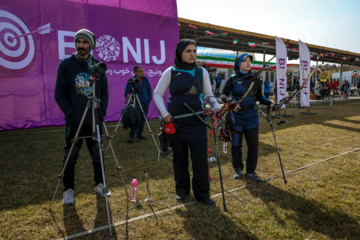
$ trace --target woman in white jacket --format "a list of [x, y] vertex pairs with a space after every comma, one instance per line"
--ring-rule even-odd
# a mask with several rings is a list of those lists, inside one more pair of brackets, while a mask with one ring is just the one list
[[[220, 107], [211, 90], [211, 86], [208, 71], [203, 68], [196, 65], [196, 45], [195, 41], [188, 39], [183, 39], [177, 44], [175, 62], [175, 66], [169, 67], [163, 74], [154, 91], [154, 101], [161, 114], [165, 123], [174, 121], [176, 126], [176, 133], [167, 135], [171, 145], [173, 153], [173, 165], [175, 178], [176, 192], [176, 201], [183, 203], [186, 197], [190, 192], [190, 176], [188, 168], [188, 155], [189, 149], [192, 162], [193, 173], [192, 186], [195, 199], [200, 202], [206, 205], [214, 206], [215, 202], [211, 200], [209, 192], [210, 186], [208, 177], [207, 146], [207, 130], [206, 125], [199, 120], [184, 104], [185, 103], [202, 118], [205, 119], [203, 105], [199, 95], [203, 92], [203, 99], [207, 99], [215, 113], [219, 112]], [[163, 95], [168, 88], [170, 95], [166, 107], [163, 99]]]

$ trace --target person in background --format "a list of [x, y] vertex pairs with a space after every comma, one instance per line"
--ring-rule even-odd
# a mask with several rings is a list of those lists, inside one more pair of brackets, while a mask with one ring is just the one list
[[[210, 197], [210, 185], [208, 175], [207, 136], [207, 126], [185, 106], [184, 102], [204, 120], [203, 106], [199, 96], [203, 92], [203, 97], [217, 114], [220, 110], [220, 106], [213, 95], [207, 70], [196, 65], [196, 56], [197, 49], [195, 41], [188, 39], [183, 39], [177, 45], [175, 56], [175, 65], [165, 70], [156, 87], [154, 93], [154, 101], [165, 123], [172, 123], [173, 126], [177, 126], [174, 134], [167, 134], [173, 153], [173, 166], [175, 178], [176, 196], [176, 201], [183, 203], [190, 192], [190, 179], [188, 158], [190, 153], [192, 164], [193, 173], [192, 184], [192, 189], [196, 200], [206, 205], [214, 206], [215, 202]], [[169, 89], [170, 95], [166, 106], [162, 95]]]
[[149, 105], [152, 99], [152, 91], [150, 83], [147, 77], [144, 76], [144, 72], [142, 66], [135, 66], [134, 68], [135, 76], [127, 81], [125, 92], [125, 98], [128, 100], [134, 88], [134, 93], [136, 93], [140, 102], [142, 108], [145, 114], [143, 114], [137, 100], [135, 104], [136, 108], [140, 113], [140, 121], [139, 128], [136, 130], [131, 129], [129, 138], [127, 143], [133, 143], [135, 140], [135, 134], [138, 139], [143, 140], [147, 139], [142, 135], [144, 127], [146, 121], [145, 117], [148, 115]]
[[321, 85], [321, 81], [322, 80], [318, 79], [315, 84], [315, 94], [319, 96], [321, 95], [320, 90]]
[[266, 79], [264, 83], [264, 95], [268, 100], [269, 98], [271, 86], [270, 83], [270, 79], [269, 77], [267, 78]]
[[218, 73], [216, 78], [215, 79], [216, 84], [215, 95], [217, 98], [219, 95], [219, 93], [222, 79], [221, 78], [220, 74]]

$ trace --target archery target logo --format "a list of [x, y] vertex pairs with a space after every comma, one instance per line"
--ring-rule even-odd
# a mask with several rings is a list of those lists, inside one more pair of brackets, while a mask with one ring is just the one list
[[6, 72], [12, 72], [17, 71], [22, 72], [28, 70], [34, 62], [35, 56], [35, 46], [33, 37], [29, 28], [25, 22], [21, 18], [17, 16], [10, 10], [6, 8], [0, 6], [0, 69]]
[[104, 61], [107, 62], [115, 61], [120, 54], [120, 45], [118, 41], [113, 37], [109, 35], [103, 35], [97, 40], [97, 44], [96, 53], [97, 51], [99, 57]]

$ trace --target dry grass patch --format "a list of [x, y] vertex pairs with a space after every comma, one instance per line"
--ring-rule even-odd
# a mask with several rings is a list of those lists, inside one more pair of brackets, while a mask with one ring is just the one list
[[[325, 105], [312, 106], [310, 111], [318, 114], [312, 115], [299, 114], [305, 109], [288, 108], [286, 113], [295, 115], [283, 126], [274, 128], [285, 171], [289, 172], [305, 166], [310, 166], [286, 175], [289, 184], [284, 185], [274, 140], [269, 123], [261, 117], [258, 175], [268, 181], [254, 184], [245, 179], [239, 181], [232, 178], [233, 172], [231, 160], [230, 145], [228, 154], [220, 152], [220, 160], [224, 184], [227, 212], [223, 212], [220, 180], [215, 179], [211, 181], [211, 195], [215, 195], [216, 208], [202, 206], [194, 201], [193, 195], [188, 200], [186, 205], [153, 216], [151, 208], [145, 203], [129, 211], [130, 222], [126, 224], [126, 209], [133, 205], [127, 201], [124, 187], [111, 152], [106, 150], [105, 158], [107, 184], [113, 195], [109, 199], [111, 219], [113, 223], [122, 223], [112, 229], [114, 235], [112, 239], [309, 239], [360, 239], [360, 192], [359, 188], [360, 174], [359, 151], [353, 151], [330, 160], [313, 165], [322, 160], [360, 147], [359, 142], [360, 125], [359, 102], [335, 103], [331, 106]], [[0, 239], [55, 239], [99, 228], [107, 225], [107, 217], [105, 200], [94, 193], [92, 166], [90, 157], [84, 145], [76, 169], [75, 206], [63, 206], [61, 197], [62, 183], [50, 213], [48, 209], [61, 171], [64, 140], [64, 127], [46, 128], [0, 132], [1, 155], [0, 168]], [[112, 143], [128, 189], [132, 178], [137, 178], [139, 182], [139, 201], [147, 198], [144, 169], [150, 169], [149, 180], [151, 199], [171, 207], [179, 206], [174, 200], [175, 196], [171, 156], [157, 162], [157, 151], [147, 127], [144, 134], [149, 140], [127, 145], [128, 132], [120, 128]], [[108, 228], [80, 237], [78, 239], [109, 239]], [[210, 172], [213, 178], [219, 177], [218, 162], [212, 162]], [[155, 136], [158, 132], [158, 120], [149, 120]], [[153, 212], [164, 210], [163, 206], [152, 203]], [[114, 123], [109, 123], [109, 132], [112, 134]], [[150, 213], [149, 217], [131, 220]], [[213, 157], [215, 155], [215, 146], [212, 142]], [[247, 150], [244, 146], [244, 157]]]

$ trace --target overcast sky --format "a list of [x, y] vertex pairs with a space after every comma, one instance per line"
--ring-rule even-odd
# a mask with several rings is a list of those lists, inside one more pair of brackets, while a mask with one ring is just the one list
[[359, 29], [360, 23], [360, 0], [253, 0], [177, 0], [178, 17], [217, 25], [242, 30], [274, 36], [298, 41], [300, 40], [306, 43], [358, 53], [360, 53], [360, 33]]

